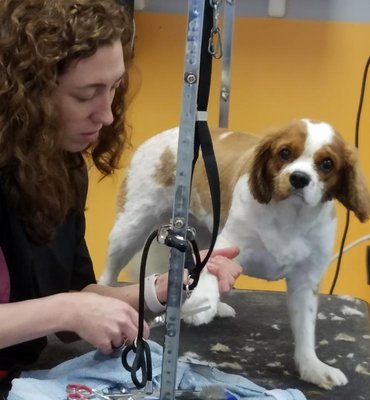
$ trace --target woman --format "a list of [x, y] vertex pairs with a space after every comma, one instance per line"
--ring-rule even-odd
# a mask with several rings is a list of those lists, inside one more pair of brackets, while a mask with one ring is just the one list
[[[85, 229], [84, 210], [87, 188], [86, 160], [90, 160], [104, 176], [112, 174], [117, 167], [127, 139], [124, 120], [124, 96], [127, 80], [125, 66], [129, 61], [130, 23], [121, 7], [113, 0], [1, 0], [0, 8], [0, 322], [0, 374], [4, 377], [12, 370], [34, 362], [46, 344], [46, 335], [62, 331], [74, 332], [104, 353], [109, 353], [125, 341], [133, 341], [137, 334], [138, 285], [116, 288], [97, 285], [84, 237]], [[232, 259], [239, 253], [237, 247], [216, 251], [206, 267], [219, 278], [221, 294], [231, 288], [241, 269]], [[162, 275], [155, 282], [156, 301], [166, 302], [167, 286], [167, 275]], [[149, 329], [145, 324], [145, 337], [149, 336]]]

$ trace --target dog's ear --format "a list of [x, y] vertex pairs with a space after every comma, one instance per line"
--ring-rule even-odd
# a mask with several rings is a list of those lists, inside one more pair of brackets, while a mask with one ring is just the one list
[[335, 196], [344, 206], [355, 213], [360, 222], [364, 222], [370, 217], [370, 195], [368, 186], [365, 177], [362, 172], [359, 165], [357, 149], [347, 144], [345, 147], [345, 151], [343, 176]]
[[255, 148], [249, 171], [249, 188], [251, 193], [256, 200], [261, 203], [267, 203], [271, 200], [273, 192], [273, 185], [271, 172], [269, 171], [268, 164], [271, 157], [271, 146], [275, 138], [275, 134], [269, 134], [262, 138], [260, 143]]

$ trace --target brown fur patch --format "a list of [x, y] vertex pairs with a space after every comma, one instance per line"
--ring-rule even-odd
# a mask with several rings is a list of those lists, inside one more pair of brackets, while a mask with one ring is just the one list
[[290, 195], [292, 191], [292, 187], [290, 181], [290, 175], [287, 173], [283, 174], [279, 174], [275, 176], [274, 182], [273, 193], [272, 197], [276, 200], [280, 201], [286, 199]]
[[[360, 167], [358, 159], [358, 152], [355, 147], [345, 143], [338, 133], [337, 136], [337, 146], [342, 149], [337, 154], [342, 162], [342, 168], [339, 172], [338, 184], [333, 187], [333, 194], [345, 207], [354, 212], [360, 222], [364, 222], [368, 220], [370, 215], [370, 194], [368, 185], [365, 177]], [[334, 149], [336, 153], [339, 149]]]
[[336, 209], [334, 206], [332, 209], [331, 215], [332, 219], [335, 219], [336, 217], [336, 213], [337, 215], [336, 210]]
[[160, 165], [158, 165], [153, 176], [154, 181], [161, 185], [165, 187], [171, 186], [175, 184], [175, 177], [176, 165], [174, 156], [172, 152], [169, 148], [166, 148], [161, 155], [160, 160]]
[[[228, 215], [234, 187], [239, 177], [248, 171], [252, 148], [259, 141], [259, 137], [249, 134], [236, 132], [232, 132], [222, 129], [212, 130], [212, 139], [218, 167], [220, 182], [221, 204], [221, 226], [225, 223]], [[202, 214], [202, 209], [210, 213], [212, 209], [212, 205], [207, 181], [207, 177], [203, 162], [199, 156], [194, 173], [191, 202], [191, 208]]]
[[[337, 190], [338, 185], [341, 185], [341, 172], [344, 167], [344, 143], [335, 136], [333, 143], [329, 145], [324, 146], [314, 154], [314, 162], [320, 177], [321, 181], [325, 183], [326, 193], [326, 198], [330, 199], [336, 196], [333, 195]], [[332, 170], [326, 172], [321, 170], [320, 165], [324, 159], [328, 158], [332, 160], [334, 164]]]
[[117, 212], [123, 212], [125, 203], [126, 203], [127, 193], [127, 175], [126, 173], [121, 183], [117, 198]]

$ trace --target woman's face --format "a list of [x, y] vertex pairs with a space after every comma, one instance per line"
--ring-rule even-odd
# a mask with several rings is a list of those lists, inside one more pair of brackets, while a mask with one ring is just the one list
[[68, 69], [64, 74], [60, 75], [54, 97], [61, 117], [62, 131], [61, 144], [64, 149], [71, 152], [79, 152], [87, 148], [98, 139], [100, 129], [105, 125], [110, 125], [113, 121], [113, 117], [111, 107], [115, 92], [121, 83], [125, 69], [121, 42], [117, 40], [114, 44], [99, 48], [94, 55], [79, 61]]

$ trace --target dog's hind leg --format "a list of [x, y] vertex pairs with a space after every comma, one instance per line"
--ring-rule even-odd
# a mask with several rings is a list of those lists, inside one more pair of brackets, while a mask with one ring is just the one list
[[120, 211], [117, 215], [116, 221], [110, 235], [106, 265], [105, 269], [98, 283], [111, 285], [116, 283], [119, 272], [143, 246], [146, 239], [154, 228], [164, 221], [171, 210], [176, 162], [177, 129], [173, 129], [153, 137], [140, 146], [133, 156], [120, 190], [119, 203]]
[[143, 224], [138, 226], [133, 220], [130, 221], [125, 213], [119, 214], [109, 237], [109, 244], [105, 269], [99, 280], [99, 284], [112, 285], [116, 285], [120, 271], [141, 248], [144, 242], [144, 240], [149, 231], [148, 230]]
[[99, 280], [99, 283], [109, 285], [116, 285], [118, 276], [122, 268], [125, 267], [134, 255], [141, 250], [146, 240], [155, 227], [157, 228], [163, 214], [156, 210], [154, 206], [149, 206], [145, 204], [146, 200], [144, 197], [143, 201], [137, 199], [125, 205], [125, 210], [117, 215], [116, 221], [109, 237], [109, 242], [107, 254], [106, 266], [104, 271]]

